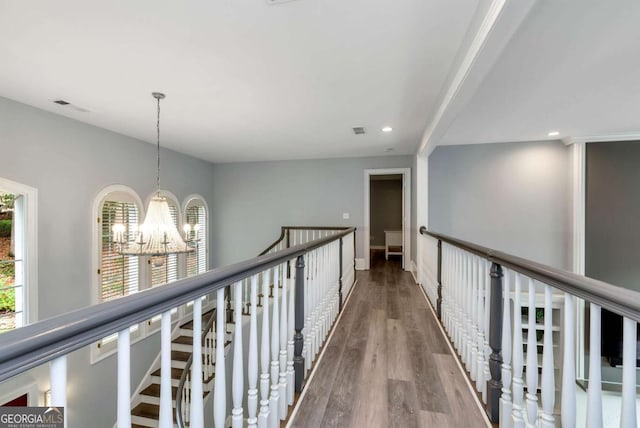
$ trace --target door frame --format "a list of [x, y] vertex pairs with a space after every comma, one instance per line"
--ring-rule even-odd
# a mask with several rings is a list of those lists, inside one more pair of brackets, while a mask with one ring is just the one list
[[410, 270], [411, 248], [411, 168], [385, 168], [383, 169], [364, 169], [364, 229], [362, 234], [364, 253], [364, 269], [368, 270], [370, 266], [370, 179], [372, 175], [381, 175], [402, 174], [402, 227], [403, 245], [402, 266], [403, 270]]

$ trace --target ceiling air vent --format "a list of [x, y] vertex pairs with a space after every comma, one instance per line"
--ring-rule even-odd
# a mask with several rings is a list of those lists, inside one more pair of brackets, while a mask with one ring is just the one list
[[74, 110], [79, 112], [86, 113], [90, 112], [91, 110], [72, 104], [72, 103], [62, 99], [56, 99], [58, 100], [53, 100], [53, 103], [57, 104], [63, 107]]
[[363, 127], [352, 127], [354, 134], [358, 135], [365, 134], [365, 128]]

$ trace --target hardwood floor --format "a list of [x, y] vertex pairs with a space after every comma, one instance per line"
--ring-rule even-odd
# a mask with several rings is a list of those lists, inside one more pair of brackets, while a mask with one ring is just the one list
[[425, 300], [410, 273], [402, 271], [399, 259], [394, 258], [385, 263], [384, 257], [374, 253], [371, 260], [371, 271], [357, 271], [358, 282], [311, 381], [295, 418], [292, 422], [291, 427], [452, 427], [474, 428], [487, 426], [437, 324]]

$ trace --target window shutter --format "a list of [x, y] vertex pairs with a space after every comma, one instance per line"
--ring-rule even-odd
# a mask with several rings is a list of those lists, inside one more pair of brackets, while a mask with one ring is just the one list
[[[163, 265], [156, 267], [151, 264], [151, 286], [153, 287], [171, 282], [177, 280], [178, 274], [177, 268], [178, 262], [177, 254], [169, 254], [171, 255], [164, 256], [165, 260]], [[181, 230], [178, 226], [178, 210], [177, 206], [168, 201], [168, 204], [171, 217], [178, 230]]]
[[111, 300], [138, 292], [139, 286], [139, 270], [138, 257], [118, 255], [116, 246], [113, 242], [113, 226], [118, 223], [124, 225], [127, 239], [133, 238], [134, 230], [138, 224], [139, 217], [137, 208], [134, 203], [128, 202], [107, 200], [103, 204], [100, 226], [101, 230], [101, 250], [100, 287], [100, 298], [102, 302]]
[[186, 222], [193, 228], [196, 224], [199, 225], [200, 229], [198, 233], [199, 240], [196, 251], [187, 255], [187, 276], [193, 276], [202, 273], [206, 271], [207, 237], [207, 221], [206, 208], [200, 204], [187, 206], [185, 214]]

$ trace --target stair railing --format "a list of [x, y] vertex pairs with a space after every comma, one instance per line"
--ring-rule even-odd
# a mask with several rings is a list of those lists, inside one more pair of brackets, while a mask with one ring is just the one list
[[320, 226], [282, 226], [280, 237], [259, 254], [262, 255], [277, 251], [321, 238], [331, 236], [339, 232], [349, 229], [348, 227]]
[[588, 304], [589, 316], [589, 357], [586, 420], [587, 427], [603, 428], [601, 365], [601, 308], [623, 316], [624, 329], [620, 419], [620, 427], [636, 427], [636, 392], [637, 324], [640, 320], [640, 293], [426, 230], [424, 226], [420, 228], [425, 256], [420, 262], [423, 286], [442, 324], [485, 405], [489, 419], [503, 427], [575, 427], [578, 413], [576, 407], [576, 363], [577, 313]]
[[[356, 229], [350, 228], [329, 236], [263, 256], [220, 268], [121, 298], [80, 309], [29, 325], [0, 335], [0, 383], [45, 363], [50, 363], [51, 406], [67, 407], [67, 354], [118, 332], [117, 377], [117, 427], [131, 427], [130, 376], [130, 328], [161, 313], [161, 366], [159, 428], [173, 427], [173, 407], [171, 377], [171, 310], [189, 302], [193, 302], [194, 333], [194, 355], [201, 355], [200, 338], [202, 311], [201, 297], [215, 292], [217, 308], [224, 308], [226, 287], [233, 287], [235, 313], [241, 318], [242, 308], [242, 281], [248, 278], [251, 285], [251, 317], [249, 325], [248, 374], [245, 382], [243, 360], [242, 322], [237, 322], [234, 329], [232, 375], [227, 377], [224, 346], [215, 346], [214, 411], [214, 426], [223, 428], [227, 419], [227, 380], [230, 384], [232, 407], [231, 421], [234, 427], [242, 427], [244, 420], [243, 395], [248, 392], [247, 411], [249, 426], [256, 426], [259, 419], [261, 426], [278, 427], [278, 421], [284, 419], [294, 397], [294, 391], [300, 391], [305, 381], [306, 369], [315, 356], [337, 314], [340, 278], [344, 278], [339, 269], [344, 242], [352, 240]], [[202, 374], [197, 364], [192, 364], [191, 384], [190, 427], [203, 427]], [[275, 280], [272, 303], [263, 302], [261, 347], [257, 347], [257, 288], [261, 285], [264, 294]], [[216, 310], [216, 345], [225, 344], [225, 310]], [[306, 323], [308, 312], [312, 314], [313, 325]], [[293, 267], [290, 276], [286, 275], [288, 265]], [[261, 391], [258, 413], [258, 386]], [[258, 384], [258, 361], [260, 365], [260, 380]], [[65, 424], [74, 426], [68, 419]]]

